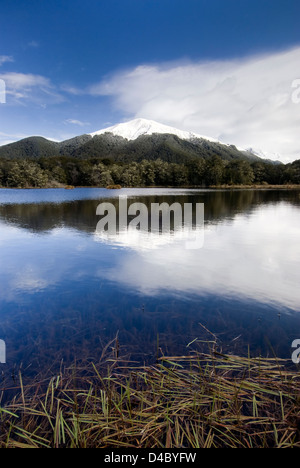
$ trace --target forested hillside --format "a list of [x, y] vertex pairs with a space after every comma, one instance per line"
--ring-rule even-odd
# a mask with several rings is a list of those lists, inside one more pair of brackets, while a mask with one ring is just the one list
[[249, 150], [242, 150], [233, 145], [223, 144], [216, 140], [206, 138], [194, 133], [186, 132], [151, 121], [143, 119], [138, 119], [101, 130], [93, 134], [86, 134], [61, 142], [54, 142], [41, 137], [30, 137], [8, 145], [0, 147], [0, 186], [5, 187], [56, 187], [68, 185], [75, 186], [94, 186], [105, 187], [109, 185], [119, 185], [126, 187], [170, 186], [175, 187], [189, 186], [196, 187], [204, 187], [220, 185], [242, 185], [263, 184], [276, 185], [300, 183], [300, 161], [287, 165], [261, 158]]

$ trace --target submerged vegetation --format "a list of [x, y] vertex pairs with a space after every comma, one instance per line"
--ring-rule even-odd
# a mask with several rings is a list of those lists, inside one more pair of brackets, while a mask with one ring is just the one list
[[133, 187], [170, 186], [175, 187], [192, 186], [205, 187], [225, 184], [229, 186], [240, 185], [271, 185], [300, 184], [300, 161], [286, 165], [269, 163], [264, 161], [230, 160], [224, 160], [217, 155], [206, 159], [202, 158], [191, 158], [182, 163], [170, 162], [160, 159], [125, 162], [117, 161], [108, 158], [102, 159], [97, 158], [83, 159], [68, 157], [58, 157], [22, 160], [12, 160], [0, 159], [0, 186], [10, 188], [38, 188], [68, 186], [94, 186], [103, 187], [112, 186]]
[[[141, 367], [121, 359], [117, 353], [117, 345], [114, 345], [112, 356], [103, 355], [99, 363], [78, 364], [61, 371], [56, 375], [26, 387], [19, 374], [19, 395], [6, 404], [2, 403], [0, 409], [0, 447], [5, 448], [158, 448], [283, 448], [300, 447], [300, 421], [299, 374], [287, 369], [283, 360], [242, 357], [224, 354], [213, 349], [207, 353], [194, 353], [188, 356], [160, 357], [156, 364]], [[2, 402], [8, 389], [2, 385]]]

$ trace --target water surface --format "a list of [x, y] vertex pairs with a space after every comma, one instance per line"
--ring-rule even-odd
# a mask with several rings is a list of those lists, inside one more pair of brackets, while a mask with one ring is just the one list
[[[300, 338], [300, 297], [299, 282], [300, 238], [300, 196], [298, 191], [216, 191], [156, 189], [132, 189], [117, 191], [98, 189], [77, 189], [73, 190], [0, 190], [0, 339], [5, 340], [7, 347], [7, 367], [22, 366], [35, 372], [61, 361], [70, 362], [74, 359], [98, 359], [107, 343], [118, 334], [121, 352], [141, 361], [154, 361], [158, 353], [185, 353], [197, 348], [202, 340], [212, 339], [211, 333], [217, 337], [223, 349], [232, 352], [247, 352], [249, 345], [252, 353], [269, 355], [273, 352], [283, 357], [291, 357], [291, 341]], [[110, 201], [117, 207], [119, 195], [127, 195], [129, 203], [139, 201], [150, 207], [152, 203], [205, 203], [204, 247], [196, 250], [186, 249], [186, 236], [161, 234], [154, 238], [144, 232], [129, 232], [121, 236], [101, 236], [96, 231], [97, 221], [96, 210], [100, 201]]]

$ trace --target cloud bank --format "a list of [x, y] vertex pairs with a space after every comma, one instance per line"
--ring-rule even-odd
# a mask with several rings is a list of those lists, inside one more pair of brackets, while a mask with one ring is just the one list
[[298, 137], [300, 124], [300, 103], [292, 97], [300, 90], [296, 88], [300, 77], [300, 47], [288, 51], [245, 58], [237, 60], [175, 63], [169, 63], [153, 65], [141, 65], [132, 69], [120, 71], [89, 88], [89, 94], [96, 96], [110, 96], [116, 108], [129, 118], [141, 117], [150, 119], [185, 130], [207, 135], [226, 143], [234, 144], [242, 148], [250, 148], [263, 151], [268, 157], [288, 162], [300, 158], [300, 142]]
[[0, 73], [0, 79], [4, 81], [6, 86], [6, 95], [11, 98], [7, 101], [11, 104], [23, 104], [27, 102], [33, 103], [39, 105], [44, 105], [63, 102], [63, 97], [56, 90], [54, 86], [48, 78], [40, 75], [19, 73], [15, 72], [8, 72], [4, 73]]

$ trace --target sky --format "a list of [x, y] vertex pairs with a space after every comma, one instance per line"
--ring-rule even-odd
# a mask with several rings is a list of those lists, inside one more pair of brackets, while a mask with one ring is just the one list
[[29, 136], [38, 135], [59, 141], [140, 117], [213, 138], [247, 149], [251, 148], [273, 159], [289, 162], [300, 158], [300, 30], [299, 26], [300, 0], [85, 0], [2, 0], [0, 11], [0, 146]]

